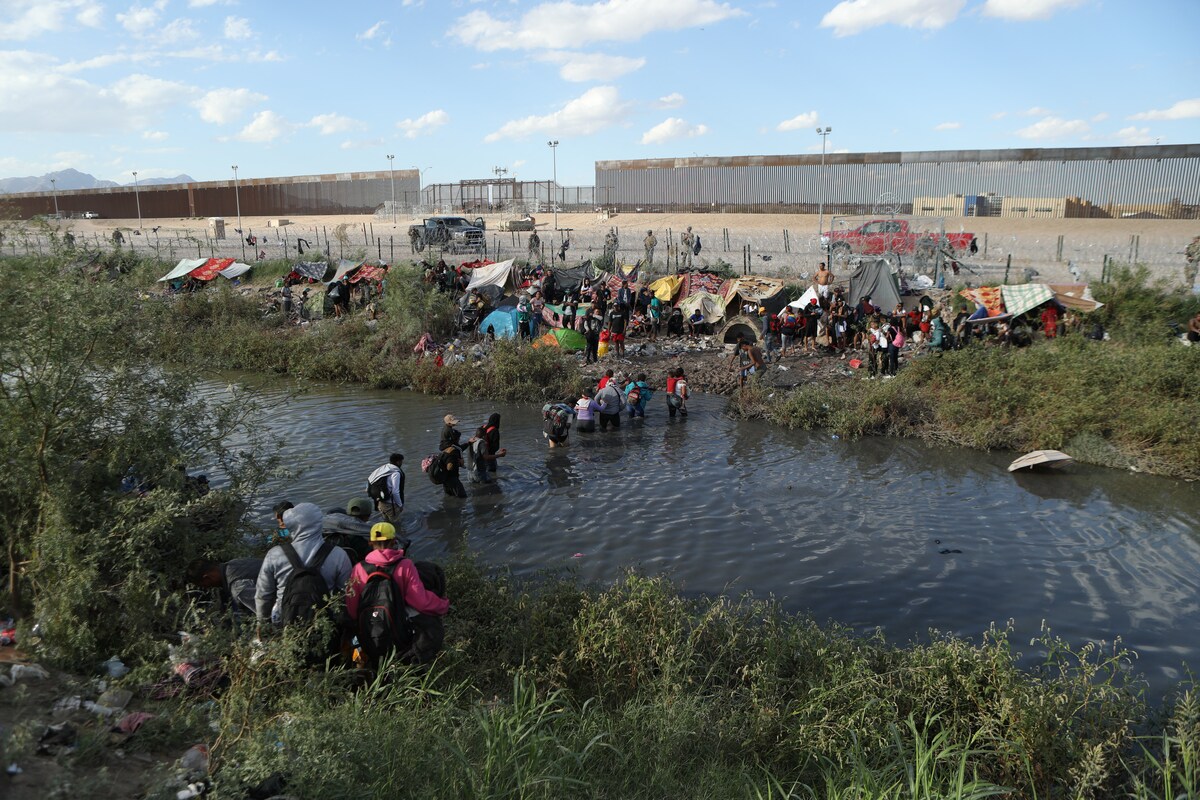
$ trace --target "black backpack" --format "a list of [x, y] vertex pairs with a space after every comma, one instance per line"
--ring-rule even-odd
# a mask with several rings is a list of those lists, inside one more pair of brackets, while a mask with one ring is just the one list
[[388, 502], [390, 497], [387, 485], [387, 480], [391, 473], [386, 473], [374, 481], [368, 483], [367, 490], [368, 496], [377, 503], [382, 502]]
[[364, 568], [368, 571], [358, 606], [357, 633], [359, 643], [370, 662], [375, 663], [383, 656], [394, 652], [405, 653], [412, 647], [414, 631], [408, 617], [400, 589], [394, 581], [394, 572], [399, 563], [386, 566], [364, 563]]
[[695, 255], [699, 255], [701, 251], [702, 247], [700, 238], [698, 235], [694, 237], [693, 254]]
[[311, 621], [315, 615], [315, 610], [327, 600], [329, 593], [328, 585], [321, 573], [321, 568], [326, 559], [335, 546], [332, 542], [324, 542], [313, 558], [313, 563], [307, 566], [301, 561], [291, 542], [284, 541], [280, 546], [293, 568], [284, 590], [280, 608], [282, 624], [288, 625], [294, 622], [304, 622]]

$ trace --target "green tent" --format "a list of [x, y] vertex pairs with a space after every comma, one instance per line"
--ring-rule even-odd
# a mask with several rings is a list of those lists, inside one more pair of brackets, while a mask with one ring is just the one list
[[534, 347], [558, 347], [565, 350], [586, 350], [586, 341], [583, 335], [576, 331], [562, 328], [549, 330], [534, 343]]

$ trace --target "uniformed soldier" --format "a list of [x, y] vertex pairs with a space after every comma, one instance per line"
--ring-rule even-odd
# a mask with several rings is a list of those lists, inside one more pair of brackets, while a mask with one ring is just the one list
[[1200, 272], [1200, 236], [1196, 236], [1188, 246], [1186, 250], [1186, 265], [1184, 270], [1185, 288], [1190, 292], [1195, 284], [1198, 272]]
[[528, 260], [531, 264], [535, 262], [541, 265], [541, 247], [540, 238], [535, 230], [530, 235], [528, 241]]
[[643, 241], [645, 252], [645, 263], [647, 267], [652, 266], [653, 262], [654, 252], [657, 245], [657, 239], [652, 230], [648, 230], [647, 235]]
[[693, 265], [693, 258], [694, 236], [692, 232], [692, 227], [688, 226], [685, 232], [680, 236], [684, 268], [691, 268]]

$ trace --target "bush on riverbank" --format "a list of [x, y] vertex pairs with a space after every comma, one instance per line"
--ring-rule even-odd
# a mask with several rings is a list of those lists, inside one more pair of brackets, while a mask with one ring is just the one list
[[[785, 613], [772, 603], [740, 599], [686, 599], [665, 579], [628, 574], [609, 590], [578, 589], [569, 581], [547, 580], [530, 587], [485, 574], [468, 561], [458, 561], [448, 569], [455, 608], [447, 623], [447, 650], [427, 673], [393, 667], [366, 689], [351, 691], [342, 672], [318, 676], [270, 656], [251, 670], [241, 650], [230, 659], [234, 684], [222, 700], [221, 788], [230, 792], [279, 772], [307, 796], [381, 796], [401, 790], [412, 796], [497, 797], [984, 797], [989, 785], [1010, 787], [1016, 797], [1113, 797], [1143, 781], [1160, 792], [1165, 772], [1143, 756], [1134, 732], [1147, 711], [1124, 681], [1125, 657], [1090, 647], [1074, 653], [1048, 634], [1032, 645], [1048, 654], [1043, 666], [1029, 673], [1017, 669], [1009, 630], [992, 629], [977, 646], [943, 635], [901, 648]], [[1198, 756], [1196, 698], [1186, 694], [1162, 721], [1138, 732], [1161, 760], [1162, 734], [1173, 736], [1172, 769]]]

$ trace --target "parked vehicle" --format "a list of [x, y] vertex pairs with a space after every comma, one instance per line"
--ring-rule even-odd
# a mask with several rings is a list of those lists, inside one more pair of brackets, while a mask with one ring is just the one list
[[463, 217], [451, 216], [437, 216], [424, 219], [423, 223], [410, 226], [409, 235], [417, 251], [421, 252], [427, 247], [440, 247], [449, 252], [481, 252], [485, 245], [485, 235], [482, 226]]
[[931, 231], [913, 231], [909, 221], [902, 219], [875, 219], [851, 229], [830, 231], [821, 235], [822, 249], [828, 249], [834, 261], [844, 261], [851, 255], [912, 256], [917, 263], [931, 263], [939, 250], [952, 259], [964, 252], [970, 252], [976, 237], [971, 233], [959, 233], [941, 234]]
[[86, 211], [82, 213], [84, 219], [98, 219], [102, 216], [98, 212], [90, 211]]

